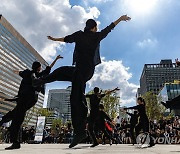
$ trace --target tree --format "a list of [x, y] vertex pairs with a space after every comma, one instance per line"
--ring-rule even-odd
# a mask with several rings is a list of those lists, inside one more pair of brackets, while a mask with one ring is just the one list
[[143, 97], [146, 103], [146, 111], [149, 119], [154, 120], [154, 119], [158, 120], [162, 119], [162, 118], [164, 115], [165, 110], [166, 110], [164, 106], [159, 103], [158, 104], [158, 100], [157, 95], [156, 95], [152, 92], [148, 92], [144, 94]]
[[49, 110], [45, 108], [41, 108], [37, 110], [37, 114], [43, 116], [48, 117], [52, 115], [53, 114], [51, 110], [50, 112]]
[[63, 124], [62, 119], [58, 118], [59, 119], [53, 119], [52, 122], [52, 129], [55, 130], [58, 128], [60, 129], [62, 125]]

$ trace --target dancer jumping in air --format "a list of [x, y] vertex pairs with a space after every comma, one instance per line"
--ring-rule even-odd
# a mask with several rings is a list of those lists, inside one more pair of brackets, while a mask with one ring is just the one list
[[48, 35], [48, 39], [55, 41], [70, 43], [75, 43], [75, 46], [73, 58], [73, 63], [75, 67], [71, 66], [67, 66], [61, 67], [57, 69], [45, 78], [41, 80], [34, 80], [34, 85], [36, 85], [58, 81], [68, 81], [72, 82], [72, 87], [70, 100], [71, 104], [71, 109], [72, 123], [74, 130], [74, 137], [72, 142], [69, 147], [70, 148], [75, 146], [86, 137], [86, 131], [85, 131], [87, 112], [87, 108], [85, 99], [84, 94], [85, 92], [86, 82], [90, 80], [94, 74], [95, 66], [101, 63], [99, 50], [99, 46], [100, 42], [104, 39], [119, 22], [123, 21], [127, 21], [132, 19], [126, 15], [124, 15], [99, 32], [97, 32], [97, 24], [95, 20], [91, 19], [87, 20], [86, 25], [83, 31], [78, 31], [72, 34], [65, 37], [57, 38], [52, 37]]
[[12, 122], [10, 128], [10, 139], [13, 144], [9, 147], [4, 149], [8, 150], [17, 149], [21, 148], [20, 143], [18, 140], [18, 134], [21, 126], [24, 120], [26, 113], [27, 109], [28, 110], [35, 105], [38, 99], [38, 94], [39, 92], [44, 93], [44, 86], [39, 86], [35, 88], [32, 85], [32, 76], [34, 73], [36, 77], [40, 77], [45, 76], [49, 74], [51, 69], [54, 65], [57, 60], [63, 57], [59, 56], [57, 56], [56, 58], [50, 66], [47, 66], [45, 70], [41, 72], [41, 64], [38, 62], [37, 61], [32, 64], [32, 70], [27, 69], [23, 71], [14, 71], [14, 73], [15, 73], [22, 77], [22, 79], [18, 93], [18, 94], [15, 98], [11, 99], [2, 99], [1, 97], [1, 101], [16, 101], [17, 103], [16, 107], [11, 111], [10, 111], [5, 115], [3, 116], [1, 121], [0, 122], [0, 126], [2, 126], [4, 122], [5, 123], [6, 123], [12, 120]]
[[[138, 112], [140, 119], [139, 117], [139, 122], [136, 126], [135, 129], [136, 133], [136, 137], [138, 136], [141, 130], [143, 130], [143, 133], [149, 133], [149, 121], [146, 113], [145, 102], [143, 98], [142, 97], [138, 97], [137, 100], [137, 104], [139, 105], [127, 108], [124, 108], [124, 110], [130, 109], [134, 109], [138, 110]], [[152, 141], [150, 137], [150, 145], [149, 145], [150, 147], [155, 145], [153, 141]]]

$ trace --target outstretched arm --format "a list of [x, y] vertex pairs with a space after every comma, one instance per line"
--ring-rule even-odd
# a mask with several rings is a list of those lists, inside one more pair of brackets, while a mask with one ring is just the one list
[[17, 98], [13, 98], [9, 99], [5, 98], [0, 98], [0, 101], [8, 101], [12, 102], [13, 101], [17, 101], [19, 99]]
[[120, 23], [118, 22], [124, 21], [128, 21], [132, 19], [130, 17], [126, 15], [123, 15], [115, 21], [113, 22], [115, 26], [118, 24]]
[[53, 41], [57, 41], [64, 42], [64, 37], [60, 38], [56, 38], [49, 36], [47, 36], [48, 39]]
[[113, 22], [108, 26], [102, 30], [100, 30], [102, 31], [98, 33], [98, 37], [99, 41], [100, 41], [106, 37], [117, 24], [122, 21], [127, 21], [131, 19], [131, 18], [126, 15], [121, 16], [120, 18]]
[[124, 109], [124, 110], [133, 109], [137, 109], [138, 110], [140, 106], [141, 105], [136, 105], [136, 106], [125, 108]]
[[47, 68], [35, 76], [39, 78], [40, 77], [48, 75], [50, 73], [51, 69], [54, 65], [58, 59], [63, 58], [63, 56], [62, 58], [59, 54], [54, 61], [53, 61], [51, 65], [46, 67]]
[[110, 94], [115, 91], [120, 90], [118, 87], [114, 89], [109, 91], [105, 92], [105, 96], [106, 95]]
[[61, 56], [59, 54], [51, 64], [50, 67], [52, 68], [58, 59], [64, 58]]
[[127, 114], [130, 116], [134, 115], [133, 114], [126, 111], [126, 115]]

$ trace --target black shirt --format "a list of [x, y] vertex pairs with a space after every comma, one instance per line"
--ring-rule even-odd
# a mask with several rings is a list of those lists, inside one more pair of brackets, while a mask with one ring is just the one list
[[[30, 93], [34, 94], [35, 90], [36, 91], [40, 92], [42, 89], [42, 87], [36, 87], [36, 88], [32, 86], [32, 75], [34, 72], [28, 69], [27, 69], [23, 71], [18, 72], [20, 73], [19, 74], [22, 78], [22, 79], [18, 93], [18, 96], [25, 94], [30, 94]], [[39, 77], [37, 78], [42, 77], [48, 75], [50, 73], [51, 67], [47, 66], [45, 70], [39, 73], [35, 73], [36, 77]]]
[[86, 95], [86, 97], [90, 99], [90, 103], [91, 113], [97, 113], [99, 110], [99, 106], [101, 99], [106, 95], [104, 94], [98, 94], [100, 95], [93, 94], [89, 94], [91, 95]]
[[132, 125], [136, 125], [138, 121], [138, 114], [134, 114], [127, 112], [126, 113], [131, 116], [130, 121], [131, 126]]
[[75, 46], [73, 58], [73, 64], [75, 64], [77, 66], [93, 67], [98, 64], [101, 63], [99, 51], [99, 47], [100, 41], [106, 37], [111, 30], [115, 27], [114, 23], [111, 23], [111, 24], [101, 31], [100, 32], [96, 32], [88, 31], [89, 32], [78, 31], [72, 34], [65, 37], [64, 40], [64, 41], [68, 43], [72, 43], [75, 42]]
[[146, 112], [145, 105], [143, 104], [141, 104], [139, 105], [127, 108], [125, 109], [137, 109], [140, 117], [140, 121], [148, 120], [148, 118], [146, 114]]

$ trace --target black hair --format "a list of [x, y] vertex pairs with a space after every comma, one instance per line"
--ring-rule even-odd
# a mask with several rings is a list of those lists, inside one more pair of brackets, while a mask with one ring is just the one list
[[98, 93], [99, 92], [99, 88], [97, 87], [94, 88], [94, 93]]
[[141, 97], [138, 97], [137, 100], [139, 100], [145, 104], [145, 100]]
[[36, 72], [39, 67], [41, 67], [41, 63], [37, 61], [36, 61], [34, 62], [33, 62], [32, 66], [32, 70]]
[[104, 105], [103, 104], [99, 104], [99, 109], [104, 109]]
[[95, 20], [93, 19], [88, 19], [86, 22], [86, 27], [84, 28], [84, 32], [90, 31], [91, 29], [97, 26], [97, 24]]

